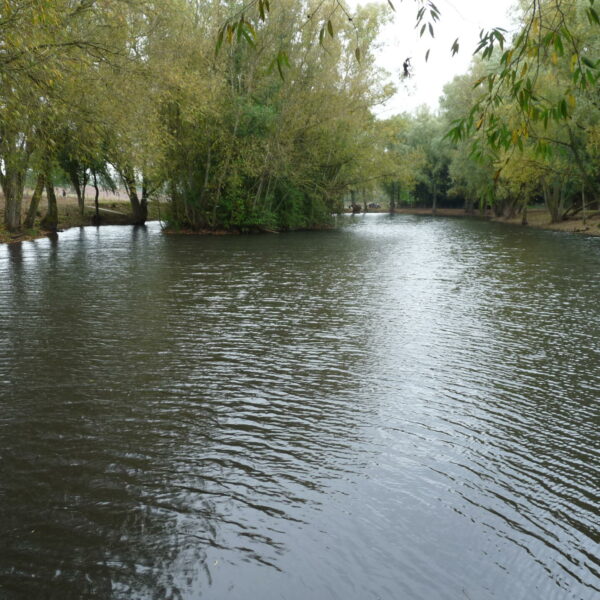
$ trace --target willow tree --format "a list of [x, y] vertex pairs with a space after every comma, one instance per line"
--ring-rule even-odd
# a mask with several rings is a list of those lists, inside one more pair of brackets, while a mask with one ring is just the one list
[[[70, 0], [37, 0], [33, 2], [13, 2], [8, 0], [3, 4], [0, 22], [0, 35], [3, 51], [0, 62], [0, 156], [2, 167], [0, 178], [5, 197], [5, 226], [15, 232], [21, 227], [23, 186], [30, 160], [36, 153], [50, 155], [36, 163], [36, 168], [54, 161], [60, 152], [72, 163], [82, 164], [97, 156], [97, 132], [107, 127], [109, 113], [95, 110], [102, 92], [96, 83], [101, 80], [100, 71], [109, 69], [134, 73], [144, 58], [135, 54], [134, 47], [148, 36], [148, 23], [144, 20], [154, 2], [143, 0], [102, 0], [74, 2]], [[46, 186], [52, 185], [47, 177]], [[112, 112], [119, 108], [113, 104]]]
[[[482, 33], [477, 50], [483, 59], [489, 62], [489, 68], [475, 83], [484, 90], [467, 115], [454, 121], [450, 134], [454, 140], [466, 139], [475, 132], [481, 131], [486, 135], [476, 141], [476, 152], [507, 150], [514, 148], [521, 150], [535, 132], [536, 150], [541, 154], [551, 151], [552, 141], [542, 133], [552, 123], [569, 124], [575, 113], [579, 98], [596, 93], [600, 72], [600, 57], [597, 52], [600, 29], [600, 19], [593, 0], [523, 0], [520, 5], [520, 29], [512, 39], [507, 39], [503, 30], [497, 29]], [[508, 104], [513, 115], [511, 119], [503, 118]]]
[[[370, 7], [361, 11], [352, 25], [344, 17], [328, 19], [330, 30], [321, 45], [315, 42], [323, 25], [315, 20], [306, 21], [306, 7], [290, 0], [273, 7], [269, 19], [243, 22], [234, 34], [247, 42], [238, 44], [223, 44], [216, 52], [187, 52], [187, 71], [189, 79], [204, 81], [199, 98], [191, 99], [185, 85], [179, 86], [163, 106], [164, 124], [168, 137], [166, 160], [172, 220], [177, 225], [194, 228], [273, 228], [282, 229], [315, 226], [326, 222], [352, 179], [364, 131], [374, 119], [368, 109], [386, 95], [381, 75], [375, 67], [371, 47], [383, 18], [381, 8]], [[212, 16], [191, 20], [189, 38], [213, 41], [223, 34], [222, 23], [227, 21], [224, 7], [220, 7]], [[361, 61], [357, 61], [353, 53], [357, 32], [364, 45]]]

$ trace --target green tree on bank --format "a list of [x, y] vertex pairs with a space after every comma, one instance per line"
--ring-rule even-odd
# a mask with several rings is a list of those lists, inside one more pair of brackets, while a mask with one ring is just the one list
[[[340, 1], [223, 3], [183, 0], [5, 0], [0, 6], [0, 180], [5, 198], [4, 226], [18, 232], [23, 224], [23, 188], [28, 177], [36, 186], [25, 224], [30, 227], [44, 188], [48, 204], [45, 226], [56, 227], [55, 180], [57, 169], [63, 170], [77, 193], [81, 212], [86, 184], [117, 178], [131, 202], [132, 222], [144, 223], [153, 194], [168, 198], [171, 223], [188, 229], [283, 229], [322, 226], [350, 193], [365, 195], [382, 186], [394, 204], [410, 194], [424, 205], [464, 201], [467, 208], [490, 204], [498, 214], [516, 214], [531, 200], [543, 197], [554, 220], [571, 215], [598, 199], [598, 19], [593, 0], [532, 0], [521, 4], [521, 28], [511, 40], [500, 29], [482, 33], [478, 60], [470, 74], [447, 86], [441, 114], [376, 121], [371, 110], [394, 91], [374, 62], [378, 30], [391, 13], [382, 6], [366, 6], [352, 16]], [[439, 26], [439, 12], [433, 2], [416, 0], [417, 23], [424, 36]], [[442, 133], [450, 129], [453, 146]]]

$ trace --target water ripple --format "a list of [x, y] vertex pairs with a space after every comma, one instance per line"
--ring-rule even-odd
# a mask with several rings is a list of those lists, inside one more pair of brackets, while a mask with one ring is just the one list
[[3, 599], [56, 598], [157, 599], [228, 598], [343, 599], [592, 599], [600, 594], [600, 531], [599, 344], [600, 241], [472, 221], [382, 216], [349, 219], [340, 231], [255, 237], [205, 238], [162, 236], [156, 227], [70, 230], [59, 238], [0, 248], [0, 595]]

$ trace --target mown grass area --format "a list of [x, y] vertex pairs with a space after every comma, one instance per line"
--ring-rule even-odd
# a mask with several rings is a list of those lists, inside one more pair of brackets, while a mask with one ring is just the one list
[[[95, 213], [94, 206], [86, 203], [84, 215], [80, 214], [77, 204], [72, 198], [58, 198], [58, 229], [62, 230], [77, 227], [93, 225], [93, 217]], [[126, 225], [131, 224], [131, 209], [128, 201], [117, 199], [110, 199], [99, 202], [100, 212], [100, 225]], [[34, 228], [15, 233], [7, 231], [4, 224], [0, 221], [0, 243], [11, 243], [44, 237], [52, 232], [40, 228], [40, 222], [46, 212], [42, 210], [38, 214]], [[156, 220], [160, 218], [165, 218], [166, 207], [154, 201], [149, 203], [148, 212], [148, 220]]]

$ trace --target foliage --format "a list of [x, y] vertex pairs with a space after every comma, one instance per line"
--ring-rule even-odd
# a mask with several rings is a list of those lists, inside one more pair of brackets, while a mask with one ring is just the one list
[[[0, 0], [0, 181], [5, 197], [4, 225], [12, 232], [22, 229], [24, 183], [28, 180], [45, 189], [49, 213], [55, 214], [54, 186], [65, 175], [77, 193], [83, 215], [85, 187], [93, 182], [126, 188], [135, 224], [145, 222], [151, 197], [168, 200], [170, 220], [177, 226], [195, 229], [291, 229], [322, 226], [348, 197], [365, 199], [383, 189], [392, 205], [410, 196], [427, 205], [465, 200], [466, 206], [493, 205], [499, 215], [517, 212], [530, 201], [543, 198], [555, 220], [580, 210], [581, 187], [597, 201], [600, 166], [600, 123], [596, 90], [600, 69], [597, 9], [593, 0], [522, 0], [520, 30], [512, 40], [498, 28], [482, 34], [472, 72], [448, 86], [441, 115], [420, 112], [378, 122], [371, 110], [394, 92], [385, 74], [374, 65], [378, 32], [391, 16], [387, 6], [366, 5], [352, 14], [342, 0], [255, 0], [227, 3], [193, 0]], [[432, 0], [415, 0], [415, 22], [421, 35], [433, 37], [442, 15]], [[38, 211], [32, 203], [27, 221]]]
[[[543, 198], [553, 221], [559, 221], [582, 209], [582, 189], [587, 189], [593, 204], [598, 202], [600, 166], [593, 141], [600, 114], [597, 94], [600, 71], [599, 23], [593, 1], [587, 0], [538, 0], [521, 4], [520, 28], [512, 40], [507, 40], [502, 32], [495, 35], [483, 35], [480, 44], [482, 59], [475, 63], [466, 80], [457, 80], [446, 88], [445, 111], [450, 122], [449, 137], [456, 145], [456, 156], [451, 169], [455, 181], [467, 181], [475, 173], [485, 171], [488, 175], [480, 179], [478, 194], [494, 207], [496, 214], [511, 216], [523, 209], [529, 202]], [[455, 108], [467, 94], [467, 80], [471, 87], [468, 113]]]

